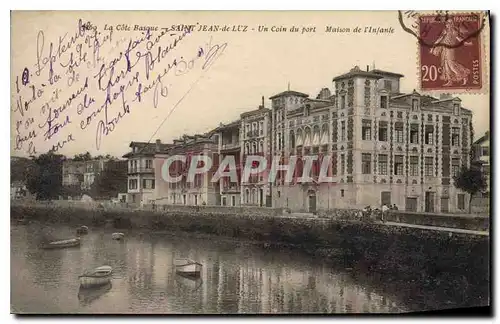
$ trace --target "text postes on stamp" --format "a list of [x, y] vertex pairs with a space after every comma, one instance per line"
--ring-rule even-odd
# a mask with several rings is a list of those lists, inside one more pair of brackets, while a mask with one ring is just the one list
[[460, 13], [461, 14], [438, 15], [423, 15], [419, 17], [419, 28], [420, 40], [419, 44], [420, 64], [420, 82], [422, 90], [476, 90], [481, 89], [484, 82], [482, 70], [481, 47], [481, 34], [482, 24], [481, 15], [477, 13]]

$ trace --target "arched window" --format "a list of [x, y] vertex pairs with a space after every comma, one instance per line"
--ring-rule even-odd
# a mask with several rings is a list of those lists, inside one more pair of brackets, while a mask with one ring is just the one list
[[252, 204], [256, 204], [257, 202], [257, 192], [255, 188], [253, 189], [252, 190], [252, 201], [251, 199]]
[[264, 152], [264, 143], [262, 139], [259, 143], [259, 152]]
[[315, 146], [319, 146], [320, 144], [320, 129], [318, 125], [315, 125], [313, 129], [312, 145]]
[[295, 137], [293, 129], [291, 132], [290, 130], [290, 149], [296, 148], [295, 147]]
[[304, 144], [303, 141], [303, 133], [302, 129], [299, 128], [297, 131], [296, 136], [296, 146], [302, 146]]
[[246, 143], [245, 146], [245, 154], [249, 154], [250, 152], [250, 150], [249, 143]]
[[304, 146], [311, 146], [311, 129], [308, 127], [306, 127], [304, 133]]
[[257, 145], [254, 141], [252, 144], [252, 154], [258, 153], [257, 152]]
[[321, 135], [321, 139], [320, 141], [322, 145], [325, 145], [329, 143], [328, 129], [328, 125], [327, 124], [323, 124], [322, 129]]
[[245, 189], [245, 203], [248, 204], [249, 202], [249, 198], [250, 192], [249, 194], [249, 189]]

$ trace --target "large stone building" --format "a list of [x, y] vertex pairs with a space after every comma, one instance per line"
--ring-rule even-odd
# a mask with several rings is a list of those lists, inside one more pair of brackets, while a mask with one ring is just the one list
[[[366, 206], [379, 207], [383, 204], [397, 205], [400, 210], [435, 212], [461, 212], [467, 210], [468, 195], [454, 187], [452, 178], [462, 166], [469, 166], [473, 132], [471, 111], [462, 107], [460, 98], [442, 95], [438, 98], [416, 92], [400, 93], [401, 74], [373, 69], [362, 70], [356, 66], [346, 73], [333, 78], [332, 91], [324, 87], [314, 99], [304, 93], [288, 90], [270, 97], [271, 108], [264, 108], [264, 101], [257, 109], [241, 114], [240, 120], [217, 128], [209, 134], [211, 142], [203, 147], [204, 154], [219, 153], [221, 159], [227, 155], [241, 156], [239, 161], [245, 163], [247, 155], [263, 155], [270, 161], [277, 157], [285, 164], [292, 155], [298, 157], [292, 183], [286, 183], [284, 171], [278, 171], [276, 181], [268, 182], [266, 173], [250, 177], [249, 181], [241, 183], [241, 171], [238, 172], [240, 185], [223, 180], [205, 192], [214, 192], [214, 196], [199, 197], [208, 204], [236, 206], [238, 199], [241, 205], [284, 207], [293, 211], [312, 212], [337, 208], [362, 208]], [[320, 166], [325, 158], [330, 158], [326, 175], [332, 177], [333, 182], [322, 182], [318, 179]], [[299, 182], [299, 178], [307, 160], [312, 158], [311, 181]], [[186, 152], [186, 143], [174, 143], [175, 151], [164, 152], [163, 159], [170, 155]], [[177, 203], [187, 192], [176, 193], [171, 187], [168, 203]], [[192, 204], [186, 195], [180, 203]], [[157, 197], [168, 191], [158, 190]], [[156, 178], [161, 176], [157, 167]]]
[[293, 107], [291, 103], [300, 102], [302, 97], [289, 94], [274, 99], [272, 110], [285, 113], [285, 135], [285, 145], [291, 154], [325, 154], [331, 154], [333, 183], [313, 184], [277, 187], [277, 197], [284, 196], [277, 204], [282, 206], [286, 198], [289, 208], [294, 210], [311, 211], [336, 207], [362, 208], [367, 205], [378, 207], [384, 204], [396, 204], [398, 208], [413, 211], [440, 212], [459, 212], [467, 209], [467, 194], [453, 187], [451, 178], [459, 169], [461, 165], [468, 165], [472, 134], [471, 111], [461, 107], [460, 99], [447, 96], [436, 98], [414, 92], [406, 94], [400, 92], [400, 74], [376, 70], [354, 68], [348, 72], [333, 79], [334, 96], [330, 98], [324, 89], [315, 100], [304, 99], [299, 108]]

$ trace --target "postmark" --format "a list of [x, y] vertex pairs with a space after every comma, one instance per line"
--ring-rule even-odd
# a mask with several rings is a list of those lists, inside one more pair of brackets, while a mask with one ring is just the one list
[[[399, 20], [404, 30], [418, 38], [418, 71], [420, 88], [422, 91], [471, 92], [481, 91], [485, 86], [487, 82], [486, 76], [487, 62], [482, 38], [485, 24], [485, 15], [479, 12], [471, 13], [450, 13], [446, 11], [419, 14], [411, 12], [399, 13]], [[414, 24], [407, 24], [413, 18]]]

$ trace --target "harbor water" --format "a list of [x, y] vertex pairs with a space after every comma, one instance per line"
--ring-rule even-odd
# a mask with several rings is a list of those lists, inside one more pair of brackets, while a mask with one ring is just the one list
[[[40, 249], [39, 242], [46, 237], [63, 238], [74, 237], [76, 228], [62, 225], [48, 226], [38, 223], [32, 223], [28, 225], [11, 225], [11, 311], [15, 313], [83, 313], [180, 314], [297, 313], [395, 313], [427, 309], [425, 292], [405, 291], [405, 286], [381, 281], [368, 271], [350, 267], [348, 260], [340, 259], [334, 263], [305, 255], [299, 251], [282, 248], [263, 248], [254, 244], [219, 238], [136, 231], [126, 231], [124, 241], [111, 240], [113, 229], [91, 228], [88, 234], [83, 236], [81, 247], [55, 250]], [[111, 284], [95, 289], [80, 289], [78, 277], [83, 271], [107, 264], [113, 268]], [[173, 265], [175, 258], [189, 258], [203, 264], [201, 276], [195, 280], [177, 275]], [[458, 301], [451, 298], [447, 300], [434, 300], [436, 307], [451, 306]]]

